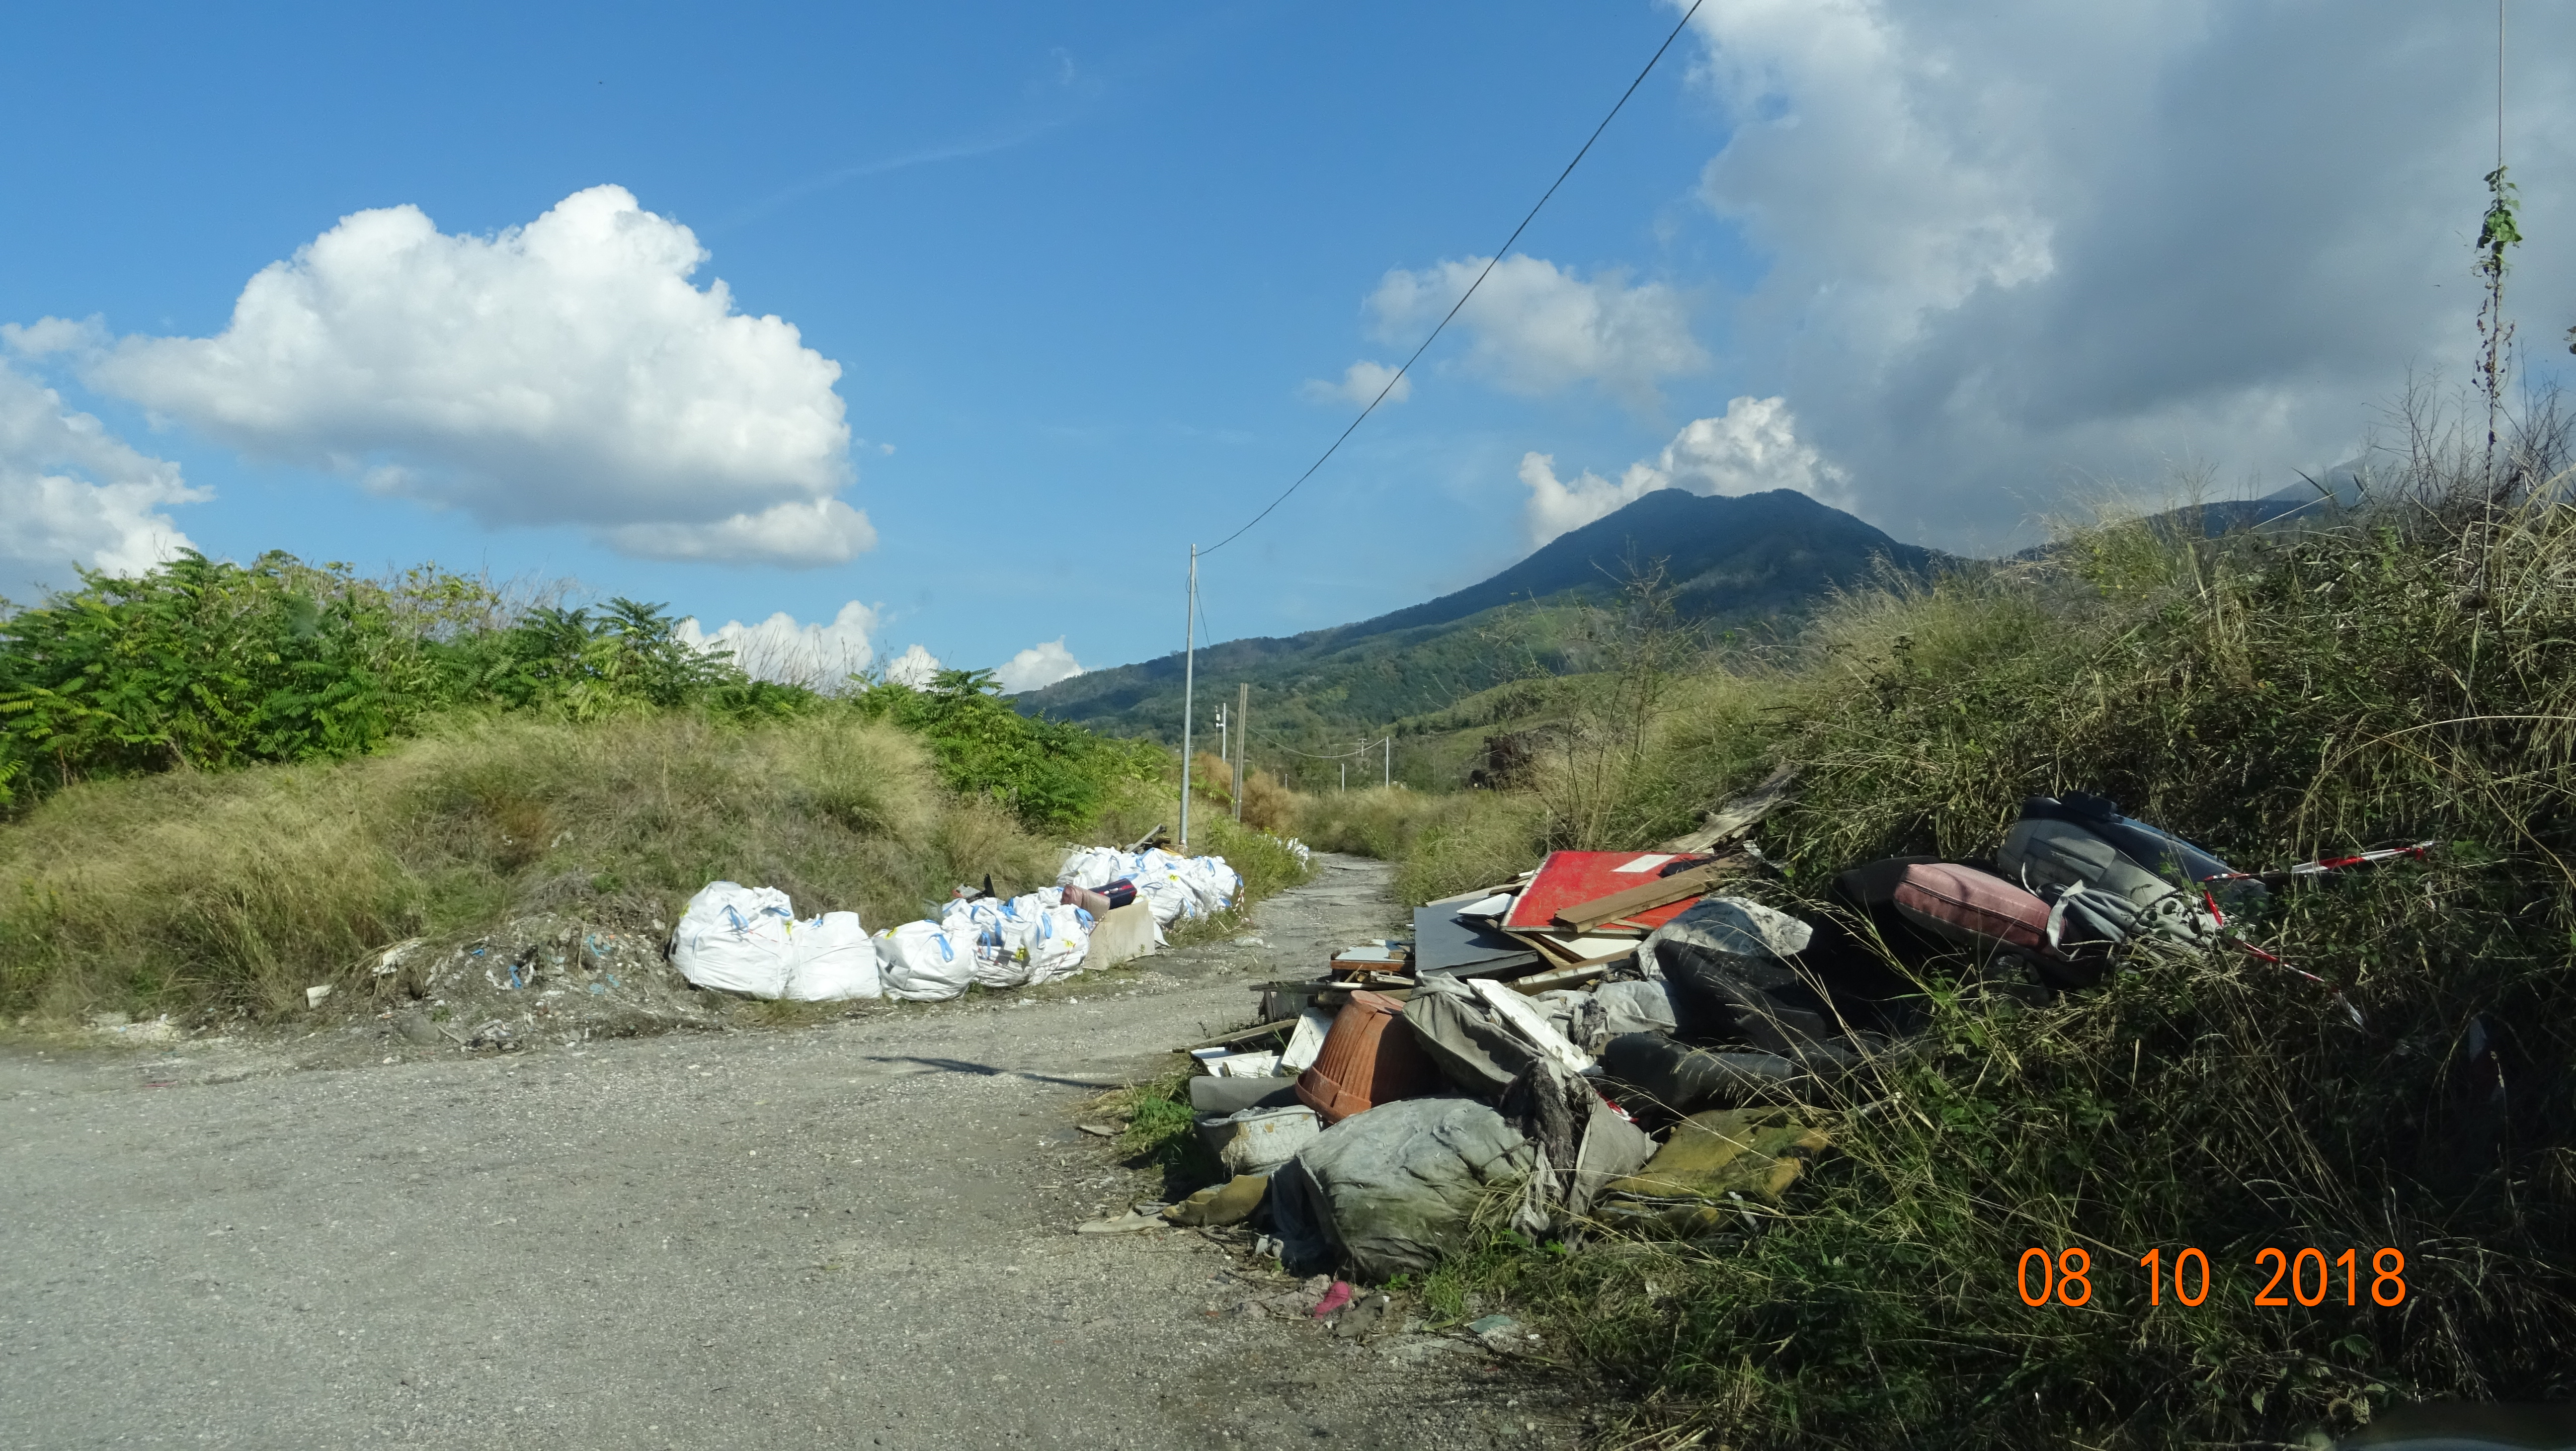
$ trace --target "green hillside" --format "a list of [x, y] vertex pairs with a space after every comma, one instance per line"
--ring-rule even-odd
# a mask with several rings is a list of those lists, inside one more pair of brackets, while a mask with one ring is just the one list
[[[1252, 685], [1255, 739], [1311, 751], [1387, 730], [1390, 723], [1440, 715], [1468, 699], [1518, 680], [1578, 673], [1598, 665], [1586, 638], [1587, 607], [1608, 600], [1635, 571], [1660, 568], [1679, 617], [1709, 632], [1775, 626], [1806, 616], [1836, 588], [1863, 584], [1883, 570], [1927, 573], [1941, 556], [1896, 540], [1858, 519], [1787, 489], [1738, 497], [1710, 497], [1663, 489], [1555, 540], [1517, 564], [1474, 586], [1370, 620], [1294, 636], [1248, 638], [1202, 647], [1196, 660], [1202, 730], [1211, 729], [1215, 704]], [[1184, 660], [1177, 654], [1089, 673], [1016, 697], [1019, 708], [1115, 733], [1178, 741]], [[1438, 754], [1447, 772], [1458, 753], [1449, 749]], [[1430, 730], [1457, 731], [1463, 725], [1446, 721]]]

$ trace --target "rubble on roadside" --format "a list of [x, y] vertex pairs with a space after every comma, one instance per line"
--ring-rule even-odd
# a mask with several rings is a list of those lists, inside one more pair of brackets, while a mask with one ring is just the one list
[[[1554, 852], [1514, 878], [1417, 909], [1413, 937], [1356, 944], [1334, 954], [1320, 977], [1263, 982], [1256, 1026], [1193, 1046], [1189, 1097], [1198, 1133], [1225, 1175], [1192, 1195], [1084, 1229], [1188, 1227], [1278, 1264], [1275, 1273], [1365, 1287], [1420, 1278], [1481, 1233], [1504, 1229], [1569, 1246], [1598, 1234], [1684, 1240], [1719, 1248], [1763, 1234], [1849, 1121], [1884, 1104], [1880, 1070], [1903, 1057], [1928, 1024], [1927, 983], [2041, 1004], [2159, 952], [2228, 946], [2280, 963], [2243, 937], [2236, 916], [2280, 882], [2424, 851], [2408, 847], [2251, 875], [2090, 795], [2032, 798], [1989, 860], [1893, 858], [1851, 867], [1804, 917], [1766, 904], [1768, 864], [1749, 836], [1792, 785], [1788, 770], [1708, 815], [1701, 830], [1647, 852]], [[1464, 1331], [1489, 1348], [1524, 1344], [1518, 1323], [1489, 1314]]]

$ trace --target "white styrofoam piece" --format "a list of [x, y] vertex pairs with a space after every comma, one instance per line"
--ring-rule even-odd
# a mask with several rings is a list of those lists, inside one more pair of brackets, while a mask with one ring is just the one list
[[1301, 1073], [1315, 1062], [1336, 1016], [1312, 1005], [1301, 1010], [1298, 1022], [1280, 1056], [1280, 1069], [1286, 1073]]
[[1570, 1073], [1580, 1074], [1594, 1066], [1594, 1060], [1577, 1048], [1541, 1016], [1530, 1000], [1506, 984], [1490, 979], [1474, 979], [1467, 985], [1491, 1006], [1499, 1018], [1526, 1042]]

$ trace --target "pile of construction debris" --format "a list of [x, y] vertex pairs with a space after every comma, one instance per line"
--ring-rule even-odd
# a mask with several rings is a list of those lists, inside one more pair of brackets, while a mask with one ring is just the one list
[[1821, 903], [1786, 892], [1748, 836], [1793, 785], [1786, 769], [1708, 817], [1701, 831], [1644, 852], [1558, 851], [1509, 881], [1419, 908], [1412, 939], [1360, 943], [1335, 955], [1320, 978], [1264, 983], [1260, 1025], [1193, 1049], [1202, 1072], [1189, 1085], [1198, 1128], [1228, 1177], [1159, 1214], [1169, 1224], [1240, 1225], [1291, 1274], [1347, 1273], [1369, 1282], [1427, 1270], [1480, 1225], [1568, 1242], [1603, 1231], [1721, 1241], [1759, 1233], [1843, 1120], [1886, 1093], [1876, 1070], [1904, 1055], [1928, 1022], [1928, 982], [2042, 1004], [2146, 953], [2231, 946], [2279, 962], [2239, 936], [2230, 915], [2281, 881], [2424, 851], [2410, 846], [2255, 876], [2084, 793], [2031, 799], [1992, 857], [1963, 862], [1900, 856], [1844, 871]]

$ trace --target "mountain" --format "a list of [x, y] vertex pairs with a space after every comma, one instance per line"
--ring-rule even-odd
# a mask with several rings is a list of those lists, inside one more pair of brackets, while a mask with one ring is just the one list
[[[1858, 584], [1883, 566], [1919, 574], [1939, 562], [1936, 552], [1899, 542], [1872, 526], [1793, 490], [1711, 498], [1669, 488], [1648, 494], [1607, 516], [1563, 535], [1477, 585], [1364, 621], [1287, 637], [1251, 637], [1201, 648], [1196, 667], [1203, 716], [1244, 681], [1252, 684], [1258, 731], [1314, 739], [1373, 731], [1523, 675], [1587, 668], [1574, 628], [1578, 606], [1610, 599], [1635, 566], [1661, 565], [1679, 614], [1719, 629], [1785, 622], [1806, 613], [1837, 584]], [[1176, 740], [1184, 663], [1177, 653], [1156, 660], [1094, 671], [1013, 698], [1019, 708], [1120, 733]]]
[[[2356, 459], [2326, 470], [2320, 475], [2254, 498], [2187, 503], [2143, 516], [2143, 523], [2177, 538], [2197, 533], [2212, 539], [2242, 530], [2277, 533], [2337, 522], [2368, 503], [2372, 494], [2365, 459]], [[2064, 547], [2061, 541], [2051, 541], [2016, 551], [2015, 558], [2033, 560], [2055, 557]]]

